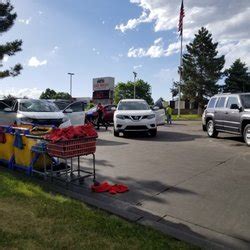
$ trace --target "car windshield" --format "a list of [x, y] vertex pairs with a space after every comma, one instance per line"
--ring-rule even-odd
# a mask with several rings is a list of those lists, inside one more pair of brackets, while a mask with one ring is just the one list
[[68, 102], [64, 101], [66, 102], [62, 101], [54, 101], [55, 105], [61, 110], [63, 110], [68, 106], [72, 103], [70, 102]]
[[241, 95], [241, 99], [243, 107], [247, 109], [250, 109], [250, 95], [249, 94], [247, 95]]
[[21, 100], [19, 104], [19, 110], [25, 112], [56, 112], [60, 111], [57, 106], [53, 103], [49, 101], [41, 100], [30, 100], [26, 99], [28, 100]]
[[147, 103], [145, 102], [131, 101], [127, 101], [129, 102], [120, 102], [119, 107], [118, 105], [118, 110], [149, 110], [149, 107]]

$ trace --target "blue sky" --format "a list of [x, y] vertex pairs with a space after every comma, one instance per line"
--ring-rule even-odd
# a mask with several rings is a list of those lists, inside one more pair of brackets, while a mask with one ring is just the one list
[[[11, 0], [18, 15], [16, 22], [12, 29], [1, 37], [2, 42], [18, 38], [23, 40], [23, 51], [12, 57], [5, 59], [4, 66], [8, 66], [20, 62], [24, 67], [21, 75], [15, 78], [3, 79], [0, 88], [0, 93], [25, 94], [36, 97], [40, 92], [49, 87], [58, 91], [69, 91], [69, 77], [66, 72], [74, 72], [73, 85], [73, 96], [92, 96], [92, 78], [103, 76], [114, 76], [116, 82], [132, 80], [134, 70], [138, 73], [138, 77], [151, 84], [153, 97], [155, 99], [162, 97], [169, 99], [171, 95], [169, 90], [173, 79], [178, 80], [177, 69], [179, 63], [178, 38], [177, 29], [180, 1], [146, 0], [50, 0]], [[200, 5], [200, 1], [190, 0], [185, 3], [184, 43], [188, 43], [201, 25], [207, 26], [220, 42], [220, 52], [226, 55], [228, 65], [241, 54], [246, 63], [245, 53], [249, 51], [250, 45], [249, 34], [242, 35], [244, 32], [245, 24], [249, 23], [249, 1], [239, 0], [236, 8], [234, 1], [228, 0], [233, 5], [223, 15], [219, 14], [224, 1], [206, 0], [206, 4]], [[241, 30], [229, 22], [223, 33], [216, 28], [218, 23], [229, 20], [229, 16], [237, 18], [237, 23], [242, 22]], [[202, 18], [197, 15], [207, 8], [209, 13]], [[210, 10], [205, 6], [214, 4], [214, 8]], [[234, 51], [237, 46], [242, 50]]]

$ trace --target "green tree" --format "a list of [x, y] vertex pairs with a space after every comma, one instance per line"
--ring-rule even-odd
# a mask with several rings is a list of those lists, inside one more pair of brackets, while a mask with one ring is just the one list
[[47, 88], [40, 96], [40, 99], [62, 99], [67, 100], [71, 99], [71, 95], [65, 92], [56, 92], [55, 90]]
[[[2, 33], [7, 32], [14, 24], [17, 14], [13, 11], [14, 7], [10, 4], [10, 1], [6, 0], [8, 1], [1, 1], [0, 4], [0, 35], [2, 35]], [[4, 66], [3, 65], [2, 62], [4, 58], [4, 56], [12, 56], [16, 54], [17, 52], [21, 51], [22, 40], [13, 40], [15, 41], [5, 43], [0, 45], [0, 67]], [[22, 68], [21, 64], [16, 64], [15, 66], [5, 70], [1, 71], [0, 72], [0, 79], [3, 78], [11, 76], [14, 77], [20, 74], [20, 72]]]
[[57, 93], [55, 93], [57, 92], [51, 89], [48, 88], [43, 92], [42, 93], [40, 96], [40, 99], [57, 99], [55, 98]]
[[[114, 100], [116, 104], [122, 99], [133, 99], [134, 97], [134, 82], [128, 81], [127, 83], [121, 82], [116, 85], [114, 95]], [[138, 99], [142, 99], [146, 100], [149, 105], [151, 105], [153, 104], [153, 100], [151, 96], [151, 85], [146, 82], [140, 79], [141, 80], [139, 80], [135, 82], [136, 92], [136, 98]]]
[[217, 57], [218, 53], [217, 49], [218, 43], [212, 41], [212, 35], [206, 28], [202, 27], [195, 36], [194, 40], [186, 46], [187, 52], [183, 56], [183, 83], [182, 88], [183, 98], [195, 101], [197, 101], [199, 105], [198, 112], [200, 114], [202, 109], [206, 102], [206, 98], [212, 96], [218, 92], [218, 88], [217, 81], [221, 78], [223, 74], [222, 70], [224, 66], [225, 61], [224, 56]]
[[230, 92], [234, 93], [239, 92], [250, 92], [250, 78], [248, 74], [248, 68], [244, 62], [240, 62], [242, 61], [239, 59], [237, 59], [231, 66], [230, 68], [225, 71], [226, 78], [225, 81], [225, 85], [223, 86], [223, 90], [226, 92]]
[[55, 96], [55, 99], [62, 99], [67, 100], [71, 99], [71, 95], [69, 93], [63, 92], [57, 92]]

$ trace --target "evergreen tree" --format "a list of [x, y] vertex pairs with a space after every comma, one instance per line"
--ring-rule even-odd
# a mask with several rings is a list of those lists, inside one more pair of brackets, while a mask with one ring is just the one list
[[[134, 82], [129, 81], [126, 83], [122, 82], [118, 83], [116, 87], [115, 86], [114, 97], [115, 103], [118, 104], [118, 102], [122, 99], [133, 99], [134, 97]], [[135, 82], [136, 92], [136, 98], [139, 99], [144, 99], [150, 105], [154, 104], [153, 103], [153, 100], [151, 96], [151, 87], [148, 83], [143, 81], [144, 80], [139, 80]]]
[[230, 68], [225, 71], [226, 77], [225, 81], [225, 85], [223, 87], [224, 91], [227, 92], [235, 93], [240, 92], [250, 92], [250, 78], [247, 71], [248, 71], [248, 68], [245, 63], [241, 62], [240, 58], [239, 60], [238, 58], [231, 66]]
[[[0, 35], [2, 35], [2, 33], [7, 32], [14, 24], [14, 22], [17, 16], [17, 14], [13, 12], [14, 7], [10, 4], [10, 1], [6, 0], [8, 1], [1, 1], [0, 4]], [[0, 45], [0, 67], [4, 66], [3, 65], [2, 62], [4, 58], [4, 56], [12, 56], [16, 54], [16, 52], [22, 51], [21, 50], [22, 40], [14, 40], [16, 41], [8, 42], [5, 44]], [[15, 66], [0, 72], [0, 78], [3, 78], [11, 76], [14, 77], [20, 74], [20, 72], [22, 68], [21, 64], [16, 64]]]
[[218, 43], [214, 43], [212, 40], [212, 35], [206, 28], [202, 27], [195, 36], [194, 40], [186, 46], [188, 52], [183, 55], [183, 82], [182, 91], [184, 99], [187, 99], [195, 101], [199, 103], [198, 113], [200, 114], [202, 109], [206, 102], [206, 98], [212, 96], [218, 92], [218, 87], [217, 82], [221, 77], [223, 73], [222, 72], [225, 63], [224, 56], [217, 57], [218, 52], [217, 49]]
[[47, 88], [40, 96], [40, 99], [61, 99], [68, 100], [72, 98], [70, 94], [69, 93], [61, 92], [56, 92], [55, 90]]

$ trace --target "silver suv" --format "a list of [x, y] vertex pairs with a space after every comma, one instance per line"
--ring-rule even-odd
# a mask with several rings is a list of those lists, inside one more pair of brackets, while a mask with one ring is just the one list
[[203, 130], [206, 131], [209, 137], [217, 137], [218, 132], [222, 132], [231, 133], [243, 136], [244, 139], [247, 145], [250, 146], [250, 93], [243, 93], [237, 94], [225, 93], [223, 94], [219, 94], [212, 97], [209, 102], [206, 109], [203, 114], [202, 119]]

